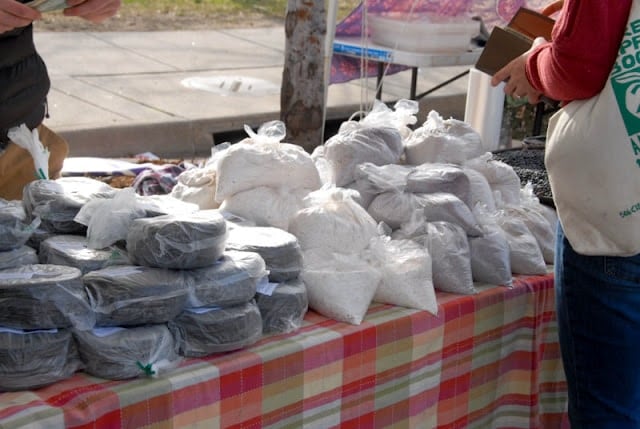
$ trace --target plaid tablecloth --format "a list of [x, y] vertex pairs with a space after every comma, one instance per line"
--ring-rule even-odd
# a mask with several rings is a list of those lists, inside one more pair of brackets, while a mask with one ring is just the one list
[[439, 315], [387, 305], [372, 305], [364, 322], [358, 326], [337, 322], [310, 311], [301, 330], [289, 335], [268, 337], [248, 349], [202, 359], [188, 359], [178, 368], [162, 377], [124, 381], [108, 381], [78, 373], [72, 378], [39, 390], [0, 394], [0, 428], [207, 428], [426, 428], [567, 428], [565, 413], [566, 389], [557, 342], [552, 275], [517, 278], [513, 287], [480, 287], [482, 292], [474, 296], [439, 294]]

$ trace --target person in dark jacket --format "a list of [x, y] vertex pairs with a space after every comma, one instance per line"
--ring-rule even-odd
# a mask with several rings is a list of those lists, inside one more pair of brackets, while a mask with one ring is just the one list
[[[0, 197], [7, 199], [21, 199], [23, 186], [36, 178], [34, 166], [30, 154], [10, 141], [7, 134], [10, 129], [24, 124], [30, 129], [38, 128], [41, 142], [50, 151], [49, 166], [49, 178], [56, 178], [60, 173], [64, 159], [68, 152], [68, 145], [62, 138], [42, 123], [47, 113], [47, 97], [50, 87], [50, 82], [46, 65], [37, 52], [33, 38], [33, 22], [42, 18], [41, 13], [17, 0], [0, 0]], [[62, 12], [66, 16], [74, 16], [98, 23], [114, 15], [120, 8], [121, 0], [66, 0], [67, 8]]]

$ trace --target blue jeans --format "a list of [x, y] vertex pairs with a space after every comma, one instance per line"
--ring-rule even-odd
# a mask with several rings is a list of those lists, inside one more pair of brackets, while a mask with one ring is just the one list
[[572, 429], [615, 429], [640, 428], [640, 255], [629, 257], [584, 256], [576, 253], [566, 239], [560, 226], [558, 231], [555, 266], [555, 280], [560, 343], [563, 362], [568, 384], [569, 402], [568, 411]]

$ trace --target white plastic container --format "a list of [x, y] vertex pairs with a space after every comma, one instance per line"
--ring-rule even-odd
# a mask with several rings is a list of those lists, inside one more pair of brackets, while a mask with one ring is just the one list
[[480, 33], [480, 22], [473, 20], [469, 17], [446, 17], [429, 14], [413, 14], [394, 12], [368, 15], [368, 23], [371, 42], [399, 50], [424, 53], [444, 53], [461, 52], [469, 50], [472, 38]]
[[491, 76], [472, 67], [469, 75], [464, 118], [464, 122], [468, 123], [472, 128], [480, 134], [483, 146], [486, 151], [493, 151], [499, 149], [504, 105], [504, 82], [495, 87], [491, 85]]

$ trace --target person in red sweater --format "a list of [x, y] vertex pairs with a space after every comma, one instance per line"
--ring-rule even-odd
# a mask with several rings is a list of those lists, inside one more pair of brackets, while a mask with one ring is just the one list
[[[560, 346], [568, 387], [568, 412], [572, 429], [585, 428], [611, 429], [640, 428], [640, 255], [628, 257], [587, 256], [576, 253], [564, 236], [562, 226], [558, 224], [558, 233], [555, 266], [556, 299]], [[527, 97], [529, 102], [537, 103], [542, 95], [560, 101], [565, 105], [573, 100], [588, 99], [598, 94], [604, 87], [615, 62], [628, 19], [633, 0], [565, 0], [552, 33], [552, 40], [536, 39], [530, 50], [497, 72], [492, 79], [493, 86], [507, 80], [504, 93], [517, 97]], [[609, 142], [602, 141], [602, 150], [606, 152]]]

